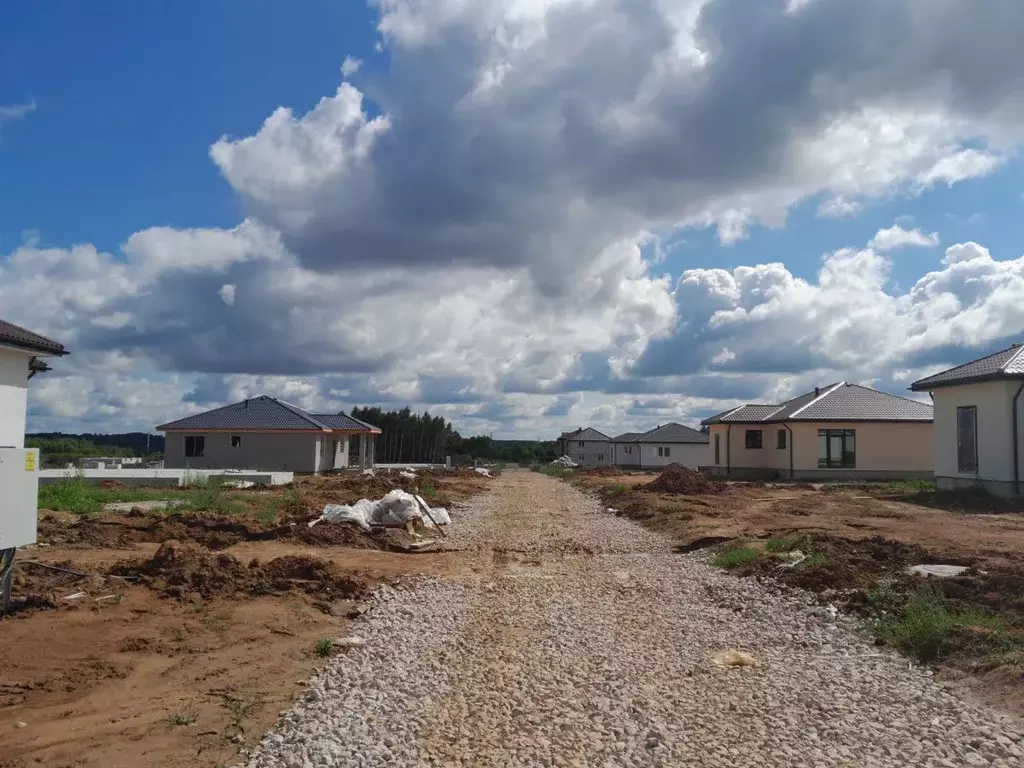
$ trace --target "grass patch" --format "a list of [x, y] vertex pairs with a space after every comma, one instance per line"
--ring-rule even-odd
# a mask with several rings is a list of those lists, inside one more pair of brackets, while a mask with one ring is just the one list
[[716, 556], [712, 563], [717, 567], [727, 569], [737, 567], [752, 562], [761, 556], [761, 552], [753, 548], [745, 546], [730, 549]]
[[282, 499], [275, 497], [267, 497], [263, 502], [263, 506], [258, 509], [254, 515], [256, 521], [265, 526], [272, 526], [276, 524], [279, 518], [281, 508], [283, 503]]
[[251, 698], [246, 698], [239, 696], [223, 695], [222, 706], [227, 710], [229, 721], [224, 731], [223, 737], [229, 739], [245, 734], [245, 721], [255, 713], [263, 704], [262, 695], [257, 695]]
[[775, 553], [780, 553], [789, 552], [800, 549], [806, 549], [809, 542], [807, 535], [794, 534], [789, 536], [768, 538], [765, 542], [765, 548], [768, 552]]
[[198, 719], [198, 712], [193, 705], [184, 705], [175, 712], [165, 718], [165, 721], [168, 727], [179, 727], [191, 725]]
[[38, 502], [40, 508], [68, 512], [81, 515], [91, 515], [100, 514], [107, 503], [145, 501], [188, 497], [179, 489], [145, 489], [122, 487], [108, 487], [87, 482], [83, 475], [76, 474], [52, 483], [39, 485]]
[[437, 489], [435, 483], [429, 479], [425, 479], [420, 486], [420, 495], [422, 495], [424, 499], [431, 501], [435, 500], [437, 496]]
[[874, 618], [872, 625], [873, 633], [886, 643], [923, 662], [932, 662], [938, 659], [955, 631], [962, 627], [979, 627], [998, 635], [1007, 629], [1007, 622], [1002, 617], [975, 612], [959, 611], [953, 608], [948, 599], [936, 588], [924, 587], [913, 594], [900, 607], [893, 609], [899, 599], [892, 587], [880, 587], [868, 594], [869, 604], [883, 610], [894, 610]]
[[314, 646], [314, 651], [315, 655], [321, 658], [325, 658], [331, 656], [334, 651], [334, 644], [332, 639], [327, 637], [321, 637]]
[[827, 556], [820, 552], [816, 552], [808, 555], [797, 567], [802, 567], [821, 566], [827, 564], [828, 560]]
[[543, 474], [558, 478], [574, 477], [576, 473], [575, 469], [549, 465], [536, 465], [530, 469]]

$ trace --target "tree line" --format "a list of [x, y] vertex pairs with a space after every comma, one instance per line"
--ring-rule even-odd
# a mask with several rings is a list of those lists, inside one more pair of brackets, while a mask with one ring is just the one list
[[26, 448], [39, 448], [43, 464], [47, 466], [62, 466], [90, 457], [132, 457], [137, 456], [152, 460], [162, 458], [163, 444], [163, 436], [148, 436], [150, 451], [146, 451], [147, 439], [145, 433], [134, 433], [119, 435], [74, 435], [59, 433], [39, 433], [26, 436]]

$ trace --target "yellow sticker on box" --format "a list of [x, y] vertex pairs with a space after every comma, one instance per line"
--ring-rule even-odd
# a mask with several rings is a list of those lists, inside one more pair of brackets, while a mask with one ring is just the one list
[[34, 472], [36, 468], [36, 454], [30, 451], [25, 453], [25, 471]]

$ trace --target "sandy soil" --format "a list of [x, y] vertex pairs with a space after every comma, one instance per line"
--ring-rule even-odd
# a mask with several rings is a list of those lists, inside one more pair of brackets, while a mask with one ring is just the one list
[[[32, 560], [98, 576], [84, 578], [24, 563], [16, 573], [16, 611], [0, 621], [5, 650], [0, 662], [0, 768], [28, 766], [131, 768], [138, 766], [216, 766], [233, 764], [241, 748], [257, 739], [300, 692], [312, 669], [323, 661], [313, 652], [318, 639], [345, 636], [348, 617], [356, 615], [363, 595], [376, 583], [397, 580], [410, 573], [453, 574], [460, 568], [460, 552], [399, 553], [393, 537], [370, 537], [339, 526], [305, 525], [327, 503], [348, 503], [407, 485], [399, 477], [304, 478], [295, 488], [230, 493], [236, 514], [224, 515], [132, 510], [87, 519], [41, 510], [40, 542], [48, 545], [19, 553], [19, 561]], [[454, 505], [487, 488], [488, 481], [467, 473], [429, 476], [433, 506]], [[267, 495], [283, 499], [277, 520], [258, 514]], [[132, 582], [108, 577], [112, 573], [143, 577]]]

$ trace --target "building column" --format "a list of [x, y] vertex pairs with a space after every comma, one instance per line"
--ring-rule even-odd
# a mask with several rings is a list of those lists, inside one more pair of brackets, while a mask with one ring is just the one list
[[375, 467], [375, 435], [371, 433], [368, 436], [367, 447], [368, 455], [367, 460], [369, 469]]
[[367, 444], [368, 442], [366, 433], [361, 433], [359, 437], [360, 439], [360, 469], [364, 469], [368, 468], [367, 457]]

